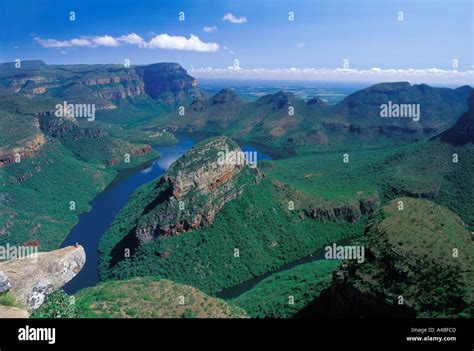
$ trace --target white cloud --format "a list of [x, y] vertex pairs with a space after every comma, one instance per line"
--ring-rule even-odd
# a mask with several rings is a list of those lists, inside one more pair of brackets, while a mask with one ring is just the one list
[[160, 34], [151, 39], [148, 43], [145, 43], [143, 47], [150, 48], [155, 48], [177, 50], [193, 51], [204, 52], [214, 52], [219, 49], [219, 45], [216, 43], [207, 43], [203, 42], [196, 36], [192, 34], [188, 38], [181, 36], [171, 36], [167, 34]]
[[78, 38], [80, 39], [73, 39], [67, 42], [71, 45], [69, 46], [92, 46], [94, 45], [93, 42], [88, 39], [82, 38]]
[[35, 36], [35, 41], [36, 41], [41, 45], [44, 47], [49, 48], [56, 48], [67, 47], [74, 46], [68, 41], [60, 41], [53, 39], [43, 39], [36, 37]]
[[117, 38], [118, 41], [123, 42], [129, 44], [134, 44], [139, 45], [144, 43], [145, 42], [143, 38], [135, 33], [130, 33], [130, 34], [122, 36]]
[[218, 28], [215, 26], [204, 26], [202, 30], [207, 33], [213, 33], [217, 32]]
[[149, 41], [145, 41], [142, 37], [135, 33], [132, 33], [115, 38], [108, 35], [87, 37], [85, 36], [68, 40], [61, 41], [54, 39], [42, 39], [36, 36], [34, 40], [46, 48], [61, 48], [77, 46], [82, 47], [96, 47], [100, 46], [115, 47], [125, 44], [132, 45], [136, 45], [141, 48], [179, 50], [205, 52], [214, 52], [219, 50], [219, 44], [211, 42], [207, 43], [200, 40], [200, 38], [192, 34], [187, 38], [183, 36], [173, 36], [165, 33], [156, 35]]
[[299, 47], [304, 47], [305, 45], [305, 43], [304, 42], [300, 42], [296, 45]]
[[418, 69], [383, 69], [375, 67], [368, 69], [346, 69], [338, 68], [334, 69], [322, 68], [278, 68], [274, 69], [256, 68], [251, 69], [245, 68], [236, 69], [235, 67], [230, 66], [226, 68], [214, 68], [210, 67], [202, 68], [192, 68], [188, 73], [198, 78], [215, 78], [270, 79], [295, 80], [309, 80], [316, 81], [318, 80], [354, 82], [378, 82], [401, 81], [408, 81], [412, 83], [435, 83], [458, 84], [467, 84], [471, 85], [474, 80], [474, 70], [459, 71], [455, 70], [445, 70], [436, 68]]
[[108, 35], [103, 35], [105, 36], [98, 36], [94, 37], [91, 39], [93, 43], [97, 46], [106, 46], [115, 47], [120, 45], [119, 41], [116, 39]]
[[224, 21], [228, 21], [231, 23], [235, 24], [239, 24], [246, 23], [247, 21], [246, 17], [237, 17], [231, 13], [226, 13], [222, 19]]

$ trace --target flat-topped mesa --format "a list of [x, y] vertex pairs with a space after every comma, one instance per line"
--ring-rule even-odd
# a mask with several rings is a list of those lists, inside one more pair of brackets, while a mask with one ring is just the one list
[[128, 98], [141, 98], [147, 96], [161, 103], [171, 106], [189, 102], [201, 96], [196, 79], [187, 74], [186, 70], [177, 63], [166, 62], [141, 66], [126, 66], [114, 64], [80, 65], [47, 65], [41, 61], [22, 61], [22, 74], [20, 78], [14, 62], [0, 64], [0, 88], [13, 95], [27, 96], [31, 98], [44, 95], [56, 97], [72, 103], [94, 103], [97, 109], [115, 109], [117, 100]]
[[200, 142], [172, 165], [166, 175], [161, 178], [157, 185], [157, 195], [153, 201], [148, 204], [136, 228], [136, 236], [142, 242], [149, 242], [159, 235], [177, 235], [210, 224], [213, 220], [215, 215], [227, 202], [231, 201], [241, 194], [246, 183], [239, 181], [239, 176], [244, 169], [244, 165], [242, 153], [238, 145], [228, 137], [217, 137]]
[[154, 99], [160, 100], [167, 105], [175, 105], [178, 103], [183, 103], [200, 97], [201, 96], [196, 79], [187, 74], [187, 72], [183, 67], [176, 63], [159, 63], [151, 65], [141, 66], [136, 68], [144, 83], [145, 92]]

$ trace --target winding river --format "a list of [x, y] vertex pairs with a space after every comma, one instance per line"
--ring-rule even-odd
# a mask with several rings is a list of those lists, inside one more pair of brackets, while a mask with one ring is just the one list
[[[179, 143], [172, 146], [158, 146], [153, 148], [160, 153], [160, 157], [138, 167], [121, 171], [109, 185], [91, 201], [91, 211], [80, 214], [78, 223], [72, 228], [67, 238], [60, 246], [63, 247], [79, 243], [84, 247], [86, 254], [86, 262], [83, 268], [77, 276], [64, 286], [66, 293], [73, 294], [83, 288], [95, 286], [99, 281], [99, 255], [98, 248], [101, 237], [108, 229], [116, 216], [125, 205], [131, 195], [138, 187], [159, 177], [166, 172], [170, 165], [190, 149], [196, 142], [197, 138], [187, 135], [178, 135]], [[218, 297], [226, 299], [233, 298], [249, 290], [259, 282], [272, 274], [286, 270], [302, 264], [323, 258], [322, 248], [313, 254], [287, 264], [276, 270], [224, 290], [215, 294]], [[242, 145], [241, 150], [246, 151], [257, 151], [257, 160], [272, 160], [271, 156], [250, 145]]]
[[[160, 157], [137, 168], [121, 171], [108, 187], [94, 198], [90, 204], [92, 210], [79, 215], [79, 222], [73, 227], [65, 241], [60, 245], [63, 247], [79, 243], [84, 247], [86, 254], [86, 262], [83, 268], [77, 276], [64, 286], [66, 293], [73, 294], [83, 288], [94, 286], [99, 282], [99, 273], [98, 269], [99, 261], [98, 245], [102, 236], [108, 229], [116, 216], [125, 205], [136, 188], [164, 174], [171, 164], [189, 150], [196, 142], [195, 138], [185, 135], [179, 135], [179, 143], [172, 146], [158, 146], [153, 148], [160, 153]], [[243, 151], [256, 151], [258, 160], [273, 158], [248, 145], [241, 146]]]

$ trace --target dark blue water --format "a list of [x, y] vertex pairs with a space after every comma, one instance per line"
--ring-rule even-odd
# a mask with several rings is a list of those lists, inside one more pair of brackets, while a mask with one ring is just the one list
[[242, 145], [241, 148], [242, 151], [247, 152], [245, 151], [252, 152], [257, 152], [257, 165], [259, 160], [270, 160], [274, 159], [270, 156], [262, 152], [251, 146], [247, 145]]
[[99, 262], [98, 245], [102, 236], [108, 229], [115, 217], [126, 203], [129, 197], [135, 189], [148, 182], [160, 176], [168, 169], [170, 165], [193, 146], [196, 141], [183, 135], [177, 145], [162, 147], [154, 147], [162, 155], [153, 162], [148, 168], [137, 171], [125, 179], [118, 181], [96, 196], [92, 202], [90, 211], [79, 215], [79, 222], [73, 227], [65, 241], [62, 243], [61, 247], [72, 245], [79, 243], [84, 247], [86, 254], [86, 262], [83, 268], [77, 276], [64, 286], [64, 289], [67, 293], [72, 294], [85, 287], [95, 286], [99, 280], [98, 264]]
[[[90, 211], [79, 215], [79, 221], [72, 229], [61, 247], [72, 245], [79, 243], [84, 247], [86, 254], [86, 262], [79, 274], [63, 287], [68, 294], [73, 294], [82, 288], [94, 286], [99, 282], [99, 273], [98, 269], [99, 259], [98, 247], [101, 237], [108, 229], [116, 216], [126, 203], [135, 189], [148, 182], [160, 176], [168, 169], [171, 164], [185, 153], [195, 144], [195, 140], [189, 136], [179, 135], [179, 144], [165, 147], [154, 147], [160, 154], [159, 158], [153, 161], [150, 166], [145, 169], [137, 169], [132, 175], [127, 171], [128, 176], [124, 179], [119, 175], [117, 179], [90, 203], [91, 207]], [[254, 147], [243, 145], [242, 151], [257, 151], [257, 160], [272, 159], [269, 155], [259, 152]]]

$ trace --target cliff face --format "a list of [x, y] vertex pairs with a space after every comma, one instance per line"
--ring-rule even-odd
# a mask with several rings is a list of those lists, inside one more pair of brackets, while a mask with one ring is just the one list
[[200, 97], [201, 95], [197, 86], [197, 80], [187, 74], [187, 73], [179, 64], [173, 63], [159, 63], [157, 64], [140, 67], [137, 70], [141, 77], [144, 83], [144, 89], [147, 94], [154, 99], [161, 100], [168, 105], [173, 105]]
[[122, 65], [74, 65], [60, 66], [28, 61], [24, 61], [20, 69], [15, 68], [13, 63], [1, 64], [3, 70], [0, 74], [0, 89], [10, 94], [15, 94], [29, 97], [44, 96], [54, 96], [70, 102], [85, 103], [95, 103], [98, 109], [111, 109], [116, 107], [114, 103], [126, 98], [149, 97], [171, 106], [197, 98], [201, 95], [198, 89], [196, 80], [192, 77], [177, 63], [161, 63], [144, 66], [132, 66], [127, 68]]
[[85, 252], [82, 246], [70, 246], [62, 249], [34, 254], [25, 258], [12, 260], [0, 263], [0, 272], [5, 276], [8, 281], [8, 291], [15, 297], [18, 302], [29, 310], [34, 310], [42, 304], [46, 295], [60, 288], [77, 275], [82, 268], [85, 262]]
[[[241, 194], [245, 185], [238, 182], [239, 174], [244, 170], [244, 164], [237, 162], [236, 156], [240, 150], [237, 144], [227, 137], [218, 137], [198, 144], [186, 154], [172, 165], [166, 175], [162, 177], [157, 185], [157, 197], [147, 205], [144, 216], [140, 220], [136, 229], [136, 237], [143, 242], [148, 242], [158, 235], [177, 235], [210, 224], [213, 220], [215, 215], [227, 202], [231, 201]], [[230, 156], [227, 162], [219, 162], [219, 152], [226, 152]]]
[[44, 135], [40, 132], [28, 140], [23, 140], [21, 146], [7, 147], [0, 148], [0, 167], [8, 165], [14, 161], [17, 154], [21, 155], [21, 157], [33, 157], [41, 148], [46, 142]]
[[375, 212], [375, 210], [379, 207], [380, 203], [379, 197], [374, 197], [374, 198], [355, 200], [350, 204], [346, 205], [327, 205], [315, 207], [311, 206], [303, 212], [308, 216], [322, 221], [329, 220], [342, 220], [350, 222], [355, 222], [360, 219], [364, 215], [369, 215]]

